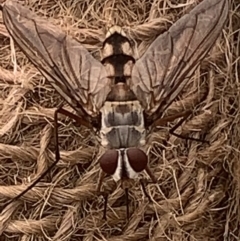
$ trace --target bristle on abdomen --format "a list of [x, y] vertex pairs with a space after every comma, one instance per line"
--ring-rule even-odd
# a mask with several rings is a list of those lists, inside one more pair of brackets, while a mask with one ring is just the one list
[[105, 41], [103, 42], [102, 53], [102, 62], [105, 66], [109, 75], [110, 78], [114, 78], [114, 82], [115, 84], [119, 82], [126, 82], [126, 78], [132, 75], [131, 74], [131, 73], [134, 62], [135, 64], [135, 60], [133, 57], [133, 49], [130, 41], [121, 27], [117, 26], [113, 26], [107, 32]]
[[126, 37], [126, 35], [122, 28], [120, 26], [116, 25], [114, 26], [113, 26], [108, 30], [106, 35], [106, 39], [115, 33], [115, 32], [118, 33], [123, 36]]

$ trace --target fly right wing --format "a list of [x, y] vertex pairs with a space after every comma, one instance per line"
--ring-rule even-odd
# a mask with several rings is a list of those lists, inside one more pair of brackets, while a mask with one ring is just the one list
[[147, 118], [155, 120], [159, 118], [180, 92], [191, 77], [202, 59], [203, 59], [214, 44], [222, 29], [226, 20], [228, 13], [228, 4], [227, 0], [204, 0], [191, 11], [180, 19], [170, 27], [170, 29], [155, 39], [155, 40], [140, 59], [136, 61], [132, 71], [132, 77], [129, 84], [131, 88], [141, 103], [144, 108]]
[[39, 17], [27, 8], [12, 0], [7, 0], [2, 7], [3, 17], [4, 23], [11, 36], [17, 44], [29, 59], [56, 90], [77, 112], [83, 118], [97, 116], [107, 96], [111, 89], [110, 84], [110, 80], [107, 76], [105, 68], [100, 61], [96, 60], [79, 42], [62, 32], [58, 27]]

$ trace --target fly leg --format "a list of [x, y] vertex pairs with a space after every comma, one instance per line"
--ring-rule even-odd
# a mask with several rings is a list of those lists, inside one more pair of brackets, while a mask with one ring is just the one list
[[129, 221], [130, 214], [129, 213], [129, 197], [128, 188], [125, 188], [125, 192], [126, 202], [126, 208], [127, 220]]
[[[116, 182], [111, 179], [111, 180], [106, 181], [103, 183], [104, 178], [108, 175], [106, 174], [100, 169], [100, 172], [97, 186], [97, 190], [96, 190], [98, 195], [102, 195], [104, 199], [103, 220], [107, 220], [107, 214], [106, 216], [107, 211], [107, 207], [109, 194], [111, 194], [116, 187]], [[100, 190], [103, 189], [103, 191]], [[103, 184], [105, 185], [102, 185]]]
[[178, 134], [174, 132], [178, 127], [182, 125], [185, 120], [192, 114], [192, 111], [186, 111], [183, 116], [183, 117], [174, 127], [169, 130], [169, 133], [179, 138], [183, 139], [196, 141], [204, 143], [208, 143], [209, 145], [209, 142], [203, 139], [190, 137], [189, 136], [185, 136], [180, 134]]
[[101, 194], [102, 195], [104, 199], [104, 203], [103, 218], [105, 220], [107, 220], [106, 214], [107, 210], [108, 195], [110, 194], [102, 192], [101, 193], [101, 189], [103, 181], [103, 180], [106, 175], [101, 169], [100, 172], [100, 173], [98, 181], [97, 190], [97, 194]]
[[6, 208], [9, 204], [19, 199], [20, 198], [36, 185], [40, 180], [48, 174], [55, 165], [59, 162], [60, 158], [59, 146], [58, 137], [58, 114], [61, 113], [74, 119], [81, 123], [82, 122], [80, 118], [71, 113], [67, 111], [62, 108], [63, 104], [61, 104], [57, 109], [54, 114], [54, 132], [55, 150], [55, 161], [51, 164], [47, 170], [46, 170], [36, 179], [23, 191], [17, 195], [8, 202], [3, 205], [2, 208], [2, 209]]
[[148, 166], [145, 169], [145, 170], [151, 179], [151, 181], [148, 180], [144, 178], [140, 179], [140, 183], [145, 196], [148, 198], [149, 202], [152, 202], [152, 200], [150, 196], [147, 192], [146, 190], [146, 186], [151, 183], [151, 184], [154, 183], [154, 184], [157, 183], [157, 179], [156, 178]]
[[169, 130], [169, 133], [179, 138], [183, 139], [196, 141], [204, 143], [208, 143], [209, 145], [209, 142], [205, 140], [197, 138], [190, 137], [175, 133], [175, 131], [178, 127], [182, 125], [185, 120], [192, 114], [192, 112], [191, 110], [187, 110], [180, 113], [178, 113], [174, 115], [162, 118], [159, 119], [154, 122], [152, 126], [154, 127], [162, 125], [164, 125], [168, 122], [174, 121], [175, 119], [179, 118], [183, 117], [182, 118], [174, 127]]

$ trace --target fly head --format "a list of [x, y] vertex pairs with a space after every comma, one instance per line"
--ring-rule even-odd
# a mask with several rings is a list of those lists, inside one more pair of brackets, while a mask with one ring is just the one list
[[[103, 172], [107, 174], [107, 175], [111, 175], [116, 182], [121, 180], [121, 186], [125, 191], [126, 202], [127, 212], [127, 218], [129, 218], [128, 195], [129, 183], [132, 179], [136, 178], [139, 173], [146, 169], [148, 161], [148, 157], [146, 153], [142, 150], [138, 148], [130, 147], [132, 148], [120, 149], [111, 149], [106, 151], [99, 159], [100, 166]], [[104, 218], [106, 218], [106, 206], [107, 198], [105, 198], [104, 211]]]

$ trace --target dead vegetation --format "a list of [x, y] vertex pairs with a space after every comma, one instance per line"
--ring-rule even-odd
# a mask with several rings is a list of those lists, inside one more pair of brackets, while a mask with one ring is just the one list
[[[230, 1], [229, 17], [221, 36], [213, 49], [197, 70], [192, 80], [185, 89], [180, 99], [173, 103], [168, 112], [180, 111], [186, 108], [194, 108], [194, 115], [178, 130], [184, 134], [204, 138], [210, 141], [210, 145], [192, 141], [185, 141], [168, 134], [168, 129], [172, 123], [152, 135], [150, 141], [150, 166], [158, 180], [158, 185], [149, 184], [147, 190], [154, 203], [148, 203], [137, 181], [130, 193], [130, 205], [131, 219], [127, 222], [124, 191], [118, 186], [109, 197], [107, 221], [102, 220], [103, 198], [96, 194], [96, 184], [99, 168], [95, 157], [98, 150], [93, 133], [83, 127], [79, 127], [69, 119], [61, 116], [59, 123], [59, 138], [61, 153], [61, 161], [39, 184], [18, 201], [10, 205], [0, 213], [0, 240], [106, 240], [110, 241], [171, 240], [212, 240], [240, 240], [240, 161], [239, 93], [240, 11], [240, 0]], [[54, 160], [53, 113], [62, 100], [58, 94], [29, 62], [21, 51], [11, 41], [0, 16], [0, 171], [0, 206], [24, 190], [28, 184], [37, 178]], [[65, 31], [79, 40], [97, 57], [108, 26], [114, 23], [123, 27], [127, 34], [137, 40], [140, 55], [155, 37], [192, 8], [199, 1], [137, 0], [133, 1], [101, 0], [77, 1], [27, 0], [22, 2], [40, 15], [49, 18]]]

